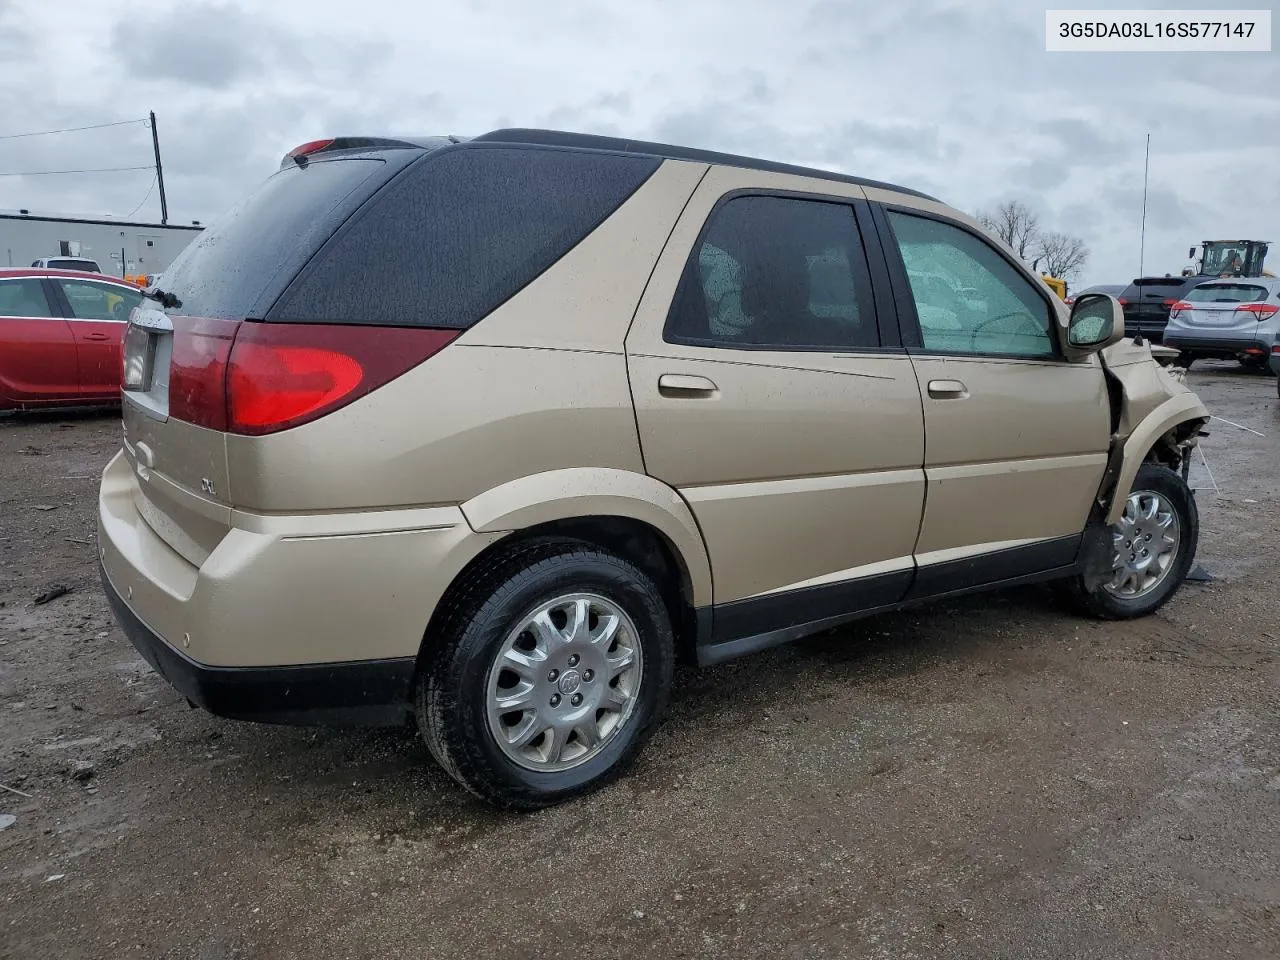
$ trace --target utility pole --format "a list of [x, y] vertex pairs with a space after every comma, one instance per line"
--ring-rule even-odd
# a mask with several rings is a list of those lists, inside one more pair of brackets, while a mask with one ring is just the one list
[[163, 174], [156, 122], [155, 112], [150, 110], [149, 117], [153, 143], [156, 170], [162, 214], [161, 223], [166, 225], [168, 217], [166, 197], [163, 178]]

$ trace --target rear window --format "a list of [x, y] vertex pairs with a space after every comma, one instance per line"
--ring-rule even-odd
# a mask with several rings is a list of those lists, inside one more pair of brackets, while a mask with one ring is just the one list
[[347, 214], [374, 189], [386, 163], [371, 157], [309, 162], [304, 168], [292, 165], [273, 174], [252, 193], [193, 240], [164, 273], [160, 288], [179, 297], [182, 305], [168, 312], [193, 316], [242, 319], [264, 310], [334, 229], [336, 218]]
[[98, 266], [96, 262], [89, 260], [67, 259], [52, 259], [47, 261], [48, 268], [53, 269], [79, 270], [93, 272], [97, 272]]
[[467, 328], [495, 309], [558, 260], [626, 200], [661, 164], [655, 158], [575, 151], [485, 146], [451, 148], [423, 159], [386, 187], [323, 248], [269, 315], [271, 321], [340, 323]]
[[1234, 283], [1218, 283], [1214, 284], [1203, 284], [1190, 291], [1185, 299], [1189, 302], [1223, 302], [1246, 303], [1264, 300], [1268, 292], [1266, 288], [1258, 285]]

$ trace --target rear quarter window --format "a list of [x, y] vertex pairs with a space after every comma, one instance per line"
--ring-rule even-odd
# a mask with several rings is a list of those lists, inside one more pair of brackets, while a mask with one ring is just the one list
[[550, 149], [475, 146], [446, 149], [423, 158], [384, 188], [324, 246], [267, 317], [273, 321], [467, 328], [494, 310], [558, 260], [626, 200], [661, 164], [656, 158]]

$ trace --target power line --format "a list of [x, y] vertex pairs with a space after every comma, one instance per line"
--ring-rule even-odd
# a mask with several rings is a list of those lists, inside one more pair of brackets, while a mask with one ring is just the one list
[[150, 196], [156, 185], [158, 177], [153, 176], [153, 178], [147, 192], [137, 206], [126, 215], [124, 219], [131, 219], [146, 202]]
[[0, 140], [15, 139], [65, 133], [106, 128], [147, 122], [145, 118], [75, 127], [15, 134], [0, 135]]
[[0, 172], [0, 177], [6, 176], [15, 177], [95, 173], [108, 173], [154, 169], [153, 165], [142, 165], [125, 167], [61, 170], [18, 172]]

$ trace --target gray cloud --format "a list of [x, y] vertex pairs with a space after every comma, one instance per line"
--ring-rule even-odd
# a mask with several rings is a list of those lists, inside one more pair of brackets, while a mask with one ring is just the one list
[[112, 35], [112, 50], [123, 62], [129, 75], [151, 81], [170, 79], [203, 87], [218, 88], [261, 72], [267, 55], [253, 19], [237, 7], [224, 4], [198, 3], [181, 10], [175, 9], [142, 21], [123, 21], [117, 24]]
[[219, 91], [240, 82], [257, 83], [277, 75], [288, 74], [317, 82], [358, 79], [375, 67], [390, 46], [385, 42], [340, 41], [337, 37], [313, 36], [309, 26], [289, 29], [265, 18], [263, 13], [228, 3], [200, 2], [158, 11], [150, 16], [117, 23], [112, 33], [112, 49], [131, 77], [151, 82], [171, 80]]

